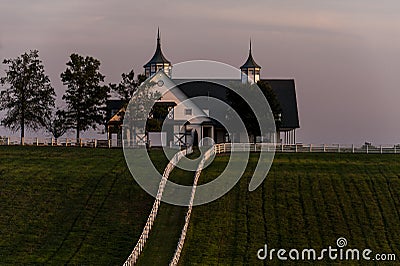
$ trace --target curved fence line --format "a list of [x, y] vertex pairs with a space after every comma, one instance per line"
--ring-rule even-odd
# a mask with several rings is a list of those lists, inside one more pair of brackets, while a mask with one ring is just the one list
[[151, 211], [141, 235], [135, 247], [123, 265], [126, 266], [130, 266], [135, 264], [144, 247], [149, 235], [155, 219], [156, 218], [161, 201], [162, 196], [166, 183], [171, 172], [177, 164], [182, 157], [193, 152], [192, 147], [188, 147], [190, 148], [181, 151], [175, 154], [168, 164], [164, 171], [162, 178], [160, 182], [157, 194]]
[[202, 169], [206, 161], [216, 152], [215, 147], [215, 145], [206, 151], [196, 170], [195, 176], [191, 193], [191, 196], [188, 208], [188, 210], [185, 217], [185, 223], [181, 233], [180, 239], [179, 239], [176, 250], [172, 259], [170, 263], [170, 266], [174, 266], [178, 264], [179, 260], [184, 244], [190, 220], [190, 218], [193, 206], [194, 198], [198, 181], [199, 178], [201, 174]]

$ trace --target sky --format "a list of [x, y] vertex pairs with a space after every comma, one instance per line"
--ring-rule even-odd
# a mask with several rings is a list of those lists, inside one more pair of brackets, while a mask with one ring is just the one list
[[[93, 56], [101, 61], [101, 71], [106, 77], [106, 83], [119, 81], [121, 74], [133, 68], [137, 74], [143, 72], [142, 66], [150, 59], [155, 50], [157, 27], [160, 27], [163, 53], [173, 64], [189, 60], [204, 59], [218, 61], [239, 67], [246, 61], [250, 37], [253, 44], [253, 57], [261, 67], [261, 78], [294, 78], [296, 83], [298, 107], [301, 127], [297, 133], [297, 142], [319, 144], [359, 144], [367, 141], [376, 144], [391, 144], [400, 143], [400, 15], [400, 2], [395, 0], [339, 0], [323, 1], [319, 0], [241, 1], [230, 0], [214, 1], [173, 0], [163, 1], [148, 0], [144, 1], [126, 0], [71, 0], [67, 1], [53, 0], [0, 0], [0, 58], [14, 58], [31, 49], [37, 49], [58, 96], [57, 104], [62, 104], [60, 98], [65, 89], [59, 78], [71, 53]], [[4, 64], [0, 68], [0, 76], [4, 75]], [[0, 135], [10, 134], [2, 128]]]

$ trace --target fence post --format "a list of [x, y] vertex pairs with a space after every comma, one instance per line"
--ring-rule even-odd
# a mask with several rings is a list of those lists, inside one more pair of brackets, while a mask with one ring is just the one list
[[297, 154], [298, 151], [298, 147], [296, 143], [295, 145], [295, 151]]
[[35, 139], [36, 145], [37, 147], [39, 145], [39, 141], [37, 136]]
[[396, 154], [396, 145], [394, 145], [394, 154]]
[[310, 150], [308, 151], [312, 152], [312, 144], [310, 144]]
[[369, 152], [368, 145], [366, 145], [366, 152], [368, 155]]
[[323, 146], [323, 152], [326, 152], [326, 147], [324, 143]]
[[94, 139], [94, 148], [97, 148], [97, 139]]
[[7, 146], [11, 145], [10, 144], [10, 139], [11, 138], [7, 137]]
[[340, 153], [340, 144], [338, 144], [338, 153]]
[[284, 143], [281, 143], [281, 151], [284, 152]]
[[380, 151], [381, 155], [383, 153], [383, 149], [381, 144], [380, 146]]

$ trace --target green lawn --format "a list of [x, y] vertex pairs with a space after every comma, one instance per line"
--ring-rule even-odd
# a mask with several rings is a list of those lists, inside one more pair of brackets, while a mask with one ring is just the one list
[[[232, 190], [222, 198], [206, 205], [194, 207], [186, 243], [181, 258], [181, 264], [262, 265], [255, 253], [266, 243], [272, 248], [321, 248], [336, 244], [337, 237], [346, 237], [350, 248], [371, 248], [374, 252], [387, 253], [396, 253], [399, 261], [400, 251], [400, 155], [330, 154], [277, 154], [271, 170], [264, 184], [253, 192], [248, 192], [247, 187], [258, 155], [252, 154], [247, 173]], [[0, 264], [24, 264], [41, 263], [50, 264], [121, 265], [132, 250], [142, 230], [154, 200], [137, 185], [126, 168], [122, 150], [106, 149], [47, 147], [0, 147]], [[146, 247], [139, 261], [139, 265], [162, 265], [170, 260], [177, 244], [186, 208], [173, 206], [163, 203]], [[217, 156], [215, 162], [203, 172], [199, 182], [204, 183], [218, 175], [228, 160], [228, 156]], [[191, 183], [193, 174], [177, 169], [172, 172], [171, 179], [181, 183]], [[150, 155], [161, 172], [168, 161], [157, 151], [152, 151]]]
[[[153, 203], [153, 198], [145, 193], [134, 181], [125, 165], [122, 150], [49, 147], [0, 147], [0, 264], [10, 264], [43, 263], [57, 265], [67, 264], [108, 265], [120, 265], [127, 258], [137, 241]], [[154, 157], [161, 171], [168, 161], [157, 153]]]
[[[248, 185], [258, 156], [253, 154], [245, 176], [225, 197], [206, 205], [194, 207], [189, 231], [180, 262], [181, 265], [192, 264], [227, 265], [264, 265], [256, 256], [258, 250], [268, 243], [269, 248], [301, 249], [306, 248], [322, 249], [331, 246], [336, 247], [336, 238], [345, 237], [348, 241], [348, 247], [361, 249], [370, 248], [376, 253], [396, 253], [398, 262], [400, 256], [400, 155], [310, 154], [277, 154], [271, 170], [264, 184], [253, 192], [248, 192]], [[202, 183], [215, 178], [225, 166], [228, 156], [218, 156], [212, 167], [205, 170], [201, 177]], [[279, 262], [275, 255], [275, 261], [265, 261], [266, 264], [275, 264]]]

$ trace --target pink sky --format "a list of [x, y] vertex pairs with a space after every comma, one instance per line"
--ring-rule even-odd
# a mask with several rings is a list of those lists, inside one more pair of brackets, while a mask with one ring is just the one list
[[[258, 1], [183, 1], [79, 0], [65, 1], [35, 0], [14, 1], [2, 1], [0, 13], [0, 58], [13, 58], [30, 49], [38, 49], [48, 74], [60, 98], [64, 89], [59, 78], [71, 53], [75, 52], [96, 57], [102, 62], [101, 70], [108, 82], [118, 82], [122, 72], [127, 72], [132, 68], [138, 73], [143, 71], [142, 66], [153, 54], [155, 47], [156, 29], [161, 28], [163, 54], [173, 63], [198, 59], [206, 59], [224, 62], [237, 67], [244, 63], [247, 56], [249, 37], [253, 39], [253, 57], [262, 67], [262, 78], [295, 78], [301, 127], [297, 135], [299, 143], [361, 143], [367, 141], [379, 144], [389, 144], [400, 143], [400, 74], [400, 3], [394, 0], [374, 1], [369, 0], [329, 1], [306, 0]], [[0, 134], [6, 134], [5, 130], [0, 128]]]

